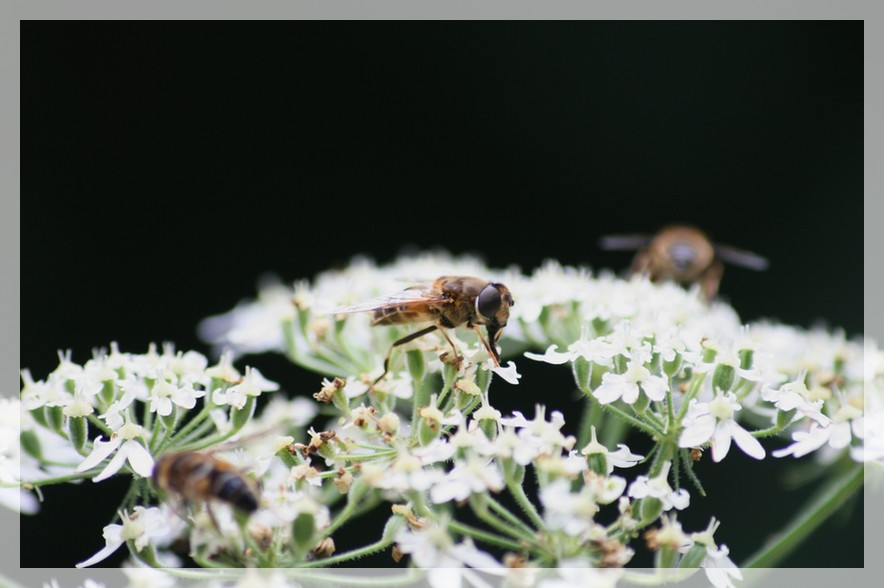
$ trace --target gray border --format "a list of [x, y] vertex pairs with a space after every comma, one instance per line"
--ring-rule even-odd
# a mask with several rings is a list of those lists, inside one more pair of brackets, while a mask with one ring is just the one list
[[[247, 2], [196, 0], [185, 3], [164, 0], [147, 3], [104, 0], [70, 2], [54, 1], [15, 0], [5, 3], [0, 27], [3, 115], [0, 163], [4, 185], [0, 234], [3, 275], [16, 277], [0, 286], [3, 302], [3, 357], [5, 373], [19, 374], [20, 314], [13, 309], [20, 308], [20, 202], [19, 151], [20, 113], [19, 20], [138, 19], [517, 19], [541, 20], [556, 19], [825, 19], [865, 20], [866, 90], [866, 176], [864, 234], [864, 310], [866, 334], [884, 342], [884, 313], [871, 302], [884, 299], [884, 279], [880, 267], [880, 258], [868, 255], [884, 250], [884, 237], [875, 230], [884, 218], [884, 204], [871, 194], [882, 186], [881, 162], [883, 158], [880, 104], [884, 103], [879, 56], [884, 55], [879, 4], [856, 0], [745, 0], [730, 3], [695, 0], [612, 2], [498, 0], [488, 1], [452, 0], [432, 2], [425, 0], [343, 0], [323, 2], [254, 0]], [[828, 586], [835, 582], [849, 581], [851, 586], [870, 586], [880, 570], [884, 513], [876, 504], [880, 492], [865, 492], [865, 570], [777, 570], [765, 576], [758, 585], [779, 585], [799, 581], [804, 586]], [[109, 587], [123, 585], [119, 570], [23, 570], [19, 568], [18, 518], [3, 510], [0, 514], [0, 524], [6, 533], [14, 533], [0, 554], [0, 586], [4, 586], [3, 574], [29, 586], [40, 586], [56, 577], [64, 588], [81, 585], [87, 577], [99, 580]]]
[[[17, 381], [20, 367], [20, 236], [19, 230], [20, 208], [20, 154], [19, 149], [20, 121], [19, 117], [20, 109], [19, 95], [20, 81], [19, 56], [20, 41], [18, 20], [10, 19], [5, 8], [0, 26], [0, 94], [3, 106], [0, 127], [0, 177], [3, 183], [0, 202], [0, 274], [7, 278], [0, 285], [2, 332], [2, 351], [3, 373], [16, 374]], [[12, 570], [20, 560], [20, 540], [8, 540], [2, 550], [0, 570]], [[0, 527], [5, 533], [13, 532], [15, 538], [19, 537], [19, 517], [3, 507], [0, 511]], [[17, 382], [7, 390], [0, 389], [2, 396], [12, 395], [21, 385]]]

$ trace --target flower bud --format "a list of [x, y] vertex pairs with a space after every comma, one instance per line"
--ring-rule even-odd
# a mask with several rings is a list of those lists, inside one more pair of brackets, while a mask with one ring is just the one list
[[683, 361], [683, 359], [680, 353], [676, 353], [675, 358], [671, 361], [662, 361], [662, 367], [663, 373], [670, 378], [678, 374], [681, 368]]
[[45, 419], [49, 428], [57, 433], [62, 434], [64, 420], [63, 407], [59, 406], [44, 406]]
[[705, 363], [710, 363], [714, 362], [715, 358], [717, 355], [717, 350], [711, 347], [704, 347], [702, 354], [702, 361]]
[[476, 369], [475, 379], [476, 383], [480, 390], [483, 395], [488, 391], [492, 377], [492, 373], [490, 370], [482, 369]]
[[231, 420], [234, 433], [238, 431], [251, 419], [255, 409], [255, 396], [248, 396], [244, 405], [241, 409], [231, 408]]
[[589, 393], [590, 380], [592, 368], [592, 363], [583, 357], [578, 355], [572, 362], [572, 369], [576, 383], [579, 389], [585, 393]]
[[715, 369], [713, 375], [713, 389], [718, 389], [724, 392], [728, 392], [733, 385], [735, 378], [735, 370], [733, 366], [726, 364], [718, 364]]
[[316, 543], [314, 536], [316, 530], [315, 525], [315, 518], [313, 514], [309, 512], [301, 512], [294, 520], [292, 526], [292, 538], [296, 552], [299, 554], [303, 554], [311, 550]]
[[655, 554], [655, 568], [660, 569], [665, 569], [674, 568], [678, 557], [678, 552], [670, 546], [664, 544], [659, 548]]
[[491, 419], [480, 419], [478, 422], [479, 429], [481, 430], [487, 439], [492, 440], [496, 439], [497, 429], [497, 424], [495, 420]]
[[35, 431], [31, 430], [23, 430], [20, 434], [20, 441], [22, 449], [28, 454], [38, 460], [42, 461], [42, 448], [38, 437]]
[[740, 368], [746, 370], [750, 370], [753, 364], [754, 354], [754, 350], [750, 349], [740, 349], [738, 354], [740, 361]]
[[399, 431], [400, 425], [400, 420], [398, 415], [394, 412], [387, 412], [377, 420], [377, 427], [383, 432], [390, 435], [394, 435]]
[[426, 446], [438, 437], [441, 430], [441, 428], [437, 422], [422, 418], [418, 423], [418, 437], [421, 446]]
[[589, 469], [600, 476], [607, 476], [608, 463], [606, 454], [602, 452], [594, 452], [587, 455], [587, 461]]
[[423, 351], [417, 350], [411, 350], [406, 353], [406, 361], [408, 370], [412, 378], [416, 382], [421, 382], [424, 378], [426, 371], [426, 364]]
[[640, 525], [644, 526], [648, 525], [657, 519], [663, 511], [663, 503], [658, 499], [653, 497], [647, 496], [637, 501], [640, 503], [637, 512], [639, 513], [641, 522]]
[[397, 514], [395, 514], [389, 518], [384, 527], [382, 535], [382, 539], [386, 542], [392, 542], [398, 533], [403, 527], [406, 520], [404, 516]]
[[30, 410], [30, 415], [34, 418], [35, 422], [45, 428], [49, 428], [48, 422], [46, 416], [45, 410], [45, 406], [40, 406], [40, 407]]
[[174, 430], [180, 413], [178, 409], [179, 407], [173, 404], [170, 412], [166, 415], [160, 415], [161, 420], [167, 429]]
[[707, 551], [706, 546], [698, 543], [696, 543], [690, 547], [679, 564], [679, 568], [697, 568], [706, 556]]
[[109, 406], [114, 400], [116, 392], [114, 380], [105, 380], [102, 384], [102, 388], [99, 394], [99, 399], [103, 407], [104, 406]]
[[[634, 410], [640, 413], [646, 410], [650, 403], [650, 399], [646, 393], [638, 394], [638, 397], [633, 404]], [[644, 392], [643, 388], [641, 392]]]
[[68, 432], [70, 441], [73, 447], [78, 453], [82, 453], [88, 436], [87, 432], [88, 429], [86, 417], [80, 416], [76, 416], [68, 418]]
[[780, 410], [777, 411], [776, 420], [776, 424], [777, 428], [782, 429], [789, 425], [792, 421], [796, 413], [797, 409], [787, 410], [788, 411]]
[[276, 452], [276, 456], [283, 462], [286, 467], [291, 468], [301, 464], [301, 461], [296, 456], [294, 447], [292, 445], [288, 445]]

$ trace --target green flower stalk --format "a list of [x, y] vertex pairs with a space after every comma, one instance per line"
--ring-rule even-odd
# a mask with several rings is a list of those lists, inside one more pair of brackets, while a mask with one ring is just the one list
[[[884, 461], [884, 356], [873, 341], [850, 341], [841, 334], [762, 322], [743, 324], [733, 307], [671, 284], [653, 284], [642, 278], [624, 280], [550, 262], [531, 274], [488, 268], [475, 259], [438, 254], [404, 258], [384, 267], [360, 258], [347, 267], [289, 286], [264, 287], [256, 299], [203, 322], [199, 331], [222, 352], [214, 366], [200, 353], [152, 347], [142, 354], [123, 353], [114, 345], [80, 365], [63, 353], [57, 370], [37, 381], [23, 369], [21, 395], [0, 410], [22, 415], [19, 423], [0, 422], [0, 455], [20, 464], [20, 473], [0, 463], [4, 505], [16, 498], [23, 513], [37, 510], [30, 491], [44, 485], [121, 476], [133, 483], [116, 521], [105, 528], [106, 548], [81, 563], [91, 566], [125, 546], [135, 561], [182, 576], [196, 572], [175, 571], [172, 544], [186, 540], [192, 562], [218, 575], [230, 567], [274, 567], [281, 585], [301, 575], [383, 553], [440, 581], [433, 571], [443, 567], [465, 580], [480, 571], [501, 578], [517, 567], [554, 567], [557, 581], [567, 581], [574, 566], [611, 586], [621, 580], [639, 550], [650, 550], [659, 573], [640, 578], [647, 585], [682, 580], [700, 567], [716, 588], [731, 587], [743, 577], [723, 541], [740, 522], [712, 520], [706, 530], [684, 531], [679, 519], [703, 488], [691, 460], [707, 450], [714, 467], [727, 467], [733, 446], [753, 459], [815, 459], [822, 476], [835, 478], [845, 465]], [[410, 332], [407, 325], [375, 326], [365, 314], [335, 315], [336, 310], [402, 290], [401, 276], [473, 275], [507, 284], [515, 301], [502, 337], [500, 366], [473, 329], [447, 329], [447, 338], [430, 333], [395, 349], [385, 367], [389, 346]], [[149, 480], [159, 456], [187, 450], [212, 456], [261, 488], [254, 510], [243, 514], [225, 492], [222, 473], [201, 474], [222, 481], [200, 501], [160, 491]], [[277, 352], [318, 375], [313, 397], [294, 397], [252, 368], [234, 366], [246, 354]], [[575, 416], [548, 409], [543, 399], [556, 392], [519, 374], [526, 361], [570, 368], [585, 407]], [[748, 563], [774, 561], [808, 535], [833, 509], [833, 500], [818, 500], [797, 514], [783, 542], [772, 544]], [[517, 385], [537, 390], [538, 404], [504, 414], [493, 402]], [[365, 533], [359, 517], [377, 508], [391, 516], [384, 530]], [[625, 442], [632, 429], [651, 440], [647, 455], [634, 454]], [[335, 538], [359, 529], [363, 545], [337, 553]], [[829, 493], [843, 500], [862, 486], [854, 482]]]

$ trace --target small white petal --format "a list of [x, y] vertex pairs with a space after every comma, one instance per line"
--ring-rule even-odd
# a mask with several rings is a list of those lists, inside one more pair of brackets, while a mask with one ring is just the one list
[[484, 570], [499, 569], [503, 567], [496, 559], [487, 553], [476, 548], [470, 542], [466, 542], [453, 546], [450, 550], [451, 555], [461, 562], [470, 567]]
[[546, 349], [543, 355], [529, 352], [525, 352], [524, 356], [532, 360], [544, 362], [554, 365], [560, 365], [568, 362], [572, 360], [573, 354], [565, 352], [559, 352], [555, 350], [557, 346], [553, 344]]
[[75, 472], [82, 472], [94, 467], [103, 461], [116, 449], [120, 446], [122, 440], [118, 436], [108, 441], [103, 441], [101, 436], [95, 439], [92, 451], [75, 470]]
[[154, 465], [154, 461], [152, 457], [145, 447], [140, 443], [134, 440], [125, 442], [120, 451], [125, 451], [129, 464], [136, 473], [143, 477], [150, 477], [152, 473]]
[[772, 452], [773, 456], [778, 458], [788, 455], [792, 455], [797, 458], [804, 456], [818, 449], [828, 442], [832, 430], [828, 427], [819, 427], [814, 424], [809, 431], [795, 431], [792, 436], [794, 443], [791, 445]]
[[733, 438], [738, 447], [745, 453], [754, 459], [761, 460], [766, 456], [766, 452], [759, 441], [744, 429], [738, 425], [733, 425], [732, 430]]
[[846, 422], [836, 424], [832, 425], [832, 431], [829, 440], [829, 445], [835, 449], [842, 449], [850, 444], [851, 434], [850, 424]]
[[116, 551], [124, 542], [121, 535], [122, 526], [114, 524], [105, 527], [104, 534], [107, 545], [98, 552], [88, 559], [80, 563], [76, 564], [77, 568], [89, 567], [104, 560]]
[[675, 492], [673, 492], [666, 498], [671, 502], [672, 506], [678, 510], [682, 510], [689, 506], [690, 496], [686, 489], [682, 488]]
[[622, 400], [626, 403], [631, 405], [635, 403], [638, 399], [640, 390], [638, 384], [630, 383], [623, 383], [623, 389]]
[[122, 450], [117, 451], [113, 458], [99, 474], [93, 478], [93, 482], [97, 483], [110, 477], [121, 469], [126, 460], [126, 451]]
[[510, 384], [515, 385], [519, 384], [519, 380], [522, 376], [517, 372], [515, 362], [509, 361], [506, 367], [498, 367], [492, 368], [492, 371]]
[[152, 398], [150, 405], [150, 410], [162, 416], [167, 416], [171, 414], [173, 406], [171, 400], [167, 397], [160, 398]]
[[721, 421], [715, 428], [711, 441], [712, 457], [714, 462], [719, 462], [724, 459], [729, 451], [732, 436], [731, 431], [731, 427], [735, 421]]
[[697, 447], [709, 441], [715, 431], [716, 419], [708, 414], [699, 416], [689, 423], [680, 435], [679, 442], [679, 447]]
[[652, 400], [657, 401], [661, 401], [665, 398], [665, 394], [668, 388], [668, 384], [664, 378], [660, 376], [650, 376], [643, 381], [641, 385], [646, 395]]
[[605, 374], [601, 385], [592, 393], [601, 404], [608, 404], [613, 402], [622, 397], [629, 385], [623, 381], [623, 378], [614, 374]]

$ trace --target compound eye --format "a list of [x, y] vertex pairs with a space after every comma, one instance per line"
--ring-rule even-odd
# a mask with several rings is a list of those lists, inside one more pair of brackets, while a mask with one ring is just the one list
[[488, 284], [479, 294], [476, 301], [476, 305], [478, 313], [487, 320], [491, 321], [495, 320], [495, 316], [501, 307], [501, 297], [500, 292], [494, 285]]

